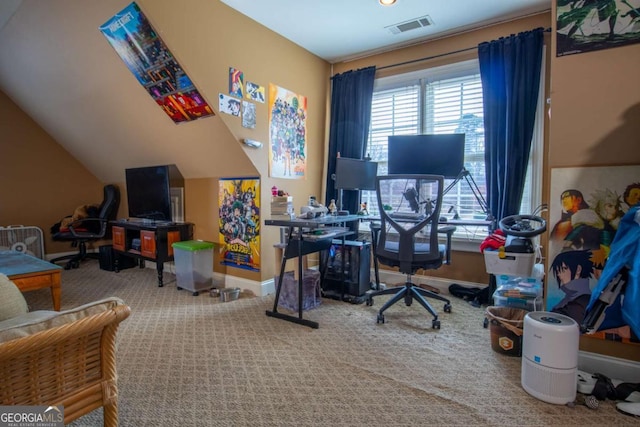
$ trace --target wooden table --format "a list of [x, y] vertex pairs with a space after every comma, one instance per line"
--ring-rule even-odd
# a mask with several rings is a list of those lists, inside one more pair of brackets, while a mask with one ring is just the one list
[[7, 275], [9, 279], [13, 281], [22, 292], [35, 290], [45, 288], [51, 289], [54, 310], [60, 311], [61, 302], [61, 275], [62, 267], [29, 255], [23, 253], [12, 251], [0, 251], [0, 273]]

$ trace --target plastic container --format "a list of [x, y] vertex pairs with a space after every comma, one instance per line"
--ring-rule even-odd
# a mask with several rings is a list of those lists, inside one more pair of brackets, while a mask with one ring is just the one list
[[496, 277], [497, 287], [493, 295], [494, 305], [521, 308], [530, 311], [539, 311], [543, 309], [542, 286], [542, 280], [531, 277], [523, 277], [515, 276], [501, 275]]
[[523, 309], [511, 307], [489, 306], [486, 310], [485, 314], [489, 320], [492, 349], [498, 353], [510, 356], [519, 357], [522, 355], [522, 339], [524, 319], [528, 311]]
[[[320, 271], [308, 269], [303, 271], [303, 289], [302, 310], [309, 310], [315, 308], [320, 305], [321, 301], [320, 278]], [[298, 291], [298, 281], [294, 276], [294, 272], [286, 272], [283, 277], [278, 304], [278, 306], [292, 311], [298, 311], [299, 304]], [[278, 285], [279, 275], [274, 278], [276, 286]]]
[[543, 308], [543, 299], [541, 296], [533, 297], [534, 298], [526, 297], [500, 296], [494, 293], [493, 299], [495, 306], [506, 307], [511, 307], [523, 309], [527, 311], [541, 311]]
[[533, 275], [533, 269], [536, 257], [536, 253], [522, 253], [506, 252], [485, 250], [484, 253], [485, 265], [487, 273], [497, 275], [502, 274], [529, 277]]
[[183, 289], [190, 290], [195, 297], [203, 290], [210, 290], [213, 286], [213, 253], [214, 243], [196, 240], [186, 241], [176, 242], [172, 244], [174, 251], [174, 259], [176, 270], [177, 289]]

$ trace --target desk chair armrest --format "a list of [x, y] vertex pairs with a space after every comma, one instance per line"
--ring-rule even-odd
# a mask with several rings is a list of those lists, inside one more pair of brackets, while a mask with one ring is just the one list
[[[74, 237], [79, 238], [100, 238], [105, 236], [108, 223], [108, 221], [104, 219], [98, 218], [85, 218], [73, 222], [73, 223], [68, 226], [69, 230]], [[97, 222], [100, 227], [99, 231], [95, 233], [88, 230], [79, 230], [83, 229], [89, 225], [94, 226]]]
[[444, 226], [438, 227], [438, 233], [446, 233], [446, 245], [445, 258], [443, 263], [449, 266], [451, 257], [451, 241], [453, 233], [457, 230], [455, 226], [447, 225], [449, 226]]

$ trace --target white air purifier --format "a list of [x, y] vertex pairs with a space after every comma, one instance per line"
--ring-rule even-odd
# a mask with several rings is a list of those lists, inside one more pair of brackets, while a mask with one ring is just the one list
[[521, 384], [525, 391], [531, 395], [545, 402], [556, 404], [567, 404], [575, 401], [577, 388], [577, 372], [580, 331], [577, 322], [570, 317], [550, 312], [538, 311], [525, 314], [523, 327], [522, 346]]

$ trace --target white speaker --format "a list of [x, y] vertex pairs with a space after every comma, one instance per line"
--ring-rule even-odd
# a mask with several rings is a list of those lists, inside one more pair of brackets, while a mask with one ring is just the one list
[[521, 372], [521, 383], [524, 390], [531, 395], [545, 402], [557, 404], [566, 404], [575, 401], [577, 386], [577, 370], [580, 332], [577, 322], [570, 317], [555, 313], [540, 311], [527, 313], [524, 319], [522, 340], [523, 344]]

